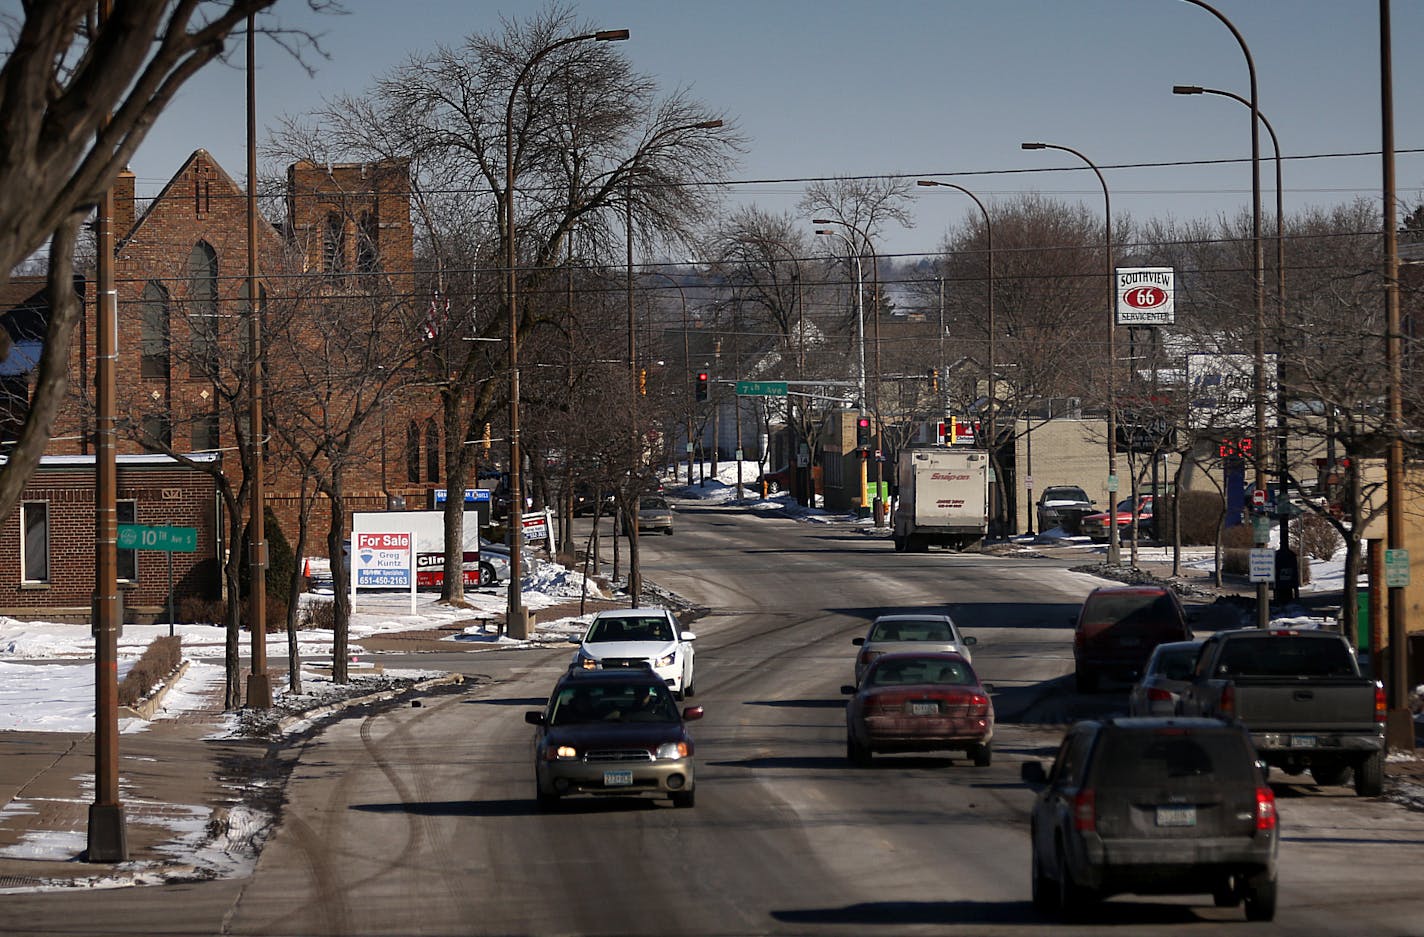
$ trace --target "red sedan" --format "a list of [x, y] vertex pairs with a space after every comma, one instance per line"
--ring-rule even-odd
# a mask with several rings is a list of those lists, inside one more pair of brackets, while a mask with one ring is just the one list
[[[1120, 500], [1111, 516], [1108, 512], [1101, 512], [1084, 516], [1080, 523], [1081, 532], [1095, 542], [1107, 542], [1110, 538], [1109, 516], [1114, 518], [1121, 538], [1130, 537], [1134, 514], [1131, 498]], [[1154, 537], [1153, 495], [1143, 495], [1139, 497], [1136, 515], [1138, 530], [1143, 536]]]
[[981, 684], [969, 662], [957, 653], [889, 653], [874, 660], [858, 686], [843, 685], [841, 693], [852, 696], [847, 706], [847, 758], [856, 765], [868, 765], [874, 752], [960, 751], [980, 768], [990, 765], [995, 710], [989, 695], [992, 689]]

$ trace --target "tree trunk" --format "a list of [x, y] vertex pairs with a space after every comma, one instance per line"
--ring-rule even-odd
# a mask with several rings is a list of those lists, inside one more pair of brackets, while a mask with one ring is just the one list
[[326, 493], [329, 499], [329, 521], [327, 544], [332, 566], [334, 595], [333, 600], [334, 625], [332, 661], [332, 678], [334, 683], [343, 684], [349, 682], [349, 672], [347, 659], [349, 626], [351, 607], [350, 594], [350, 572], [343, 561], [344, 517], [344, 497], [339, 479], [334, 479]]

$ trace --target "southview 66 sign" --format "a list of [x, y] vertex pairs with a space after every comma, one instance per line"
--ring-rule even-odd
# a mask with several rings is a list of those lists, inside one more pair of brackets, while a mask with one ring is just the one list
[[1174, 268], [1116, 268], [1116, 282], [1117, 298], [1116, 321], [1119, 326], [1153, 326], [1172, 325], [1174, 321]]

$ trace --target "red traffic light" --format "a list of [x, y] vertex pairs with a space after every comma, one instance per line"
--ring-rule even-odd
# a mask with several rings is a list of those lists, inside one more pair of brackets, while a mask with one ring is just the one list
[[704, 382], [708, 380], [708, 376], [707, 372], [698, 372], [697, 379]]
[[858, 419], [858, 428], [863, 429], [868, 429], [870, 425], [870, 421], [867, 417], [862, 417]]

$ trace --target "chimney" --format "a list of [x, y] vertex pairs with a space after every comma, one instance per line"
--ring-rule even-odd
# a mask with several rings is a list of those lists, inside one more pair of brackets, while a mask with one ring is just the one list
[[120, 172], [113, 185], [113, 214], [112, 221], [116, 239], [123, 239], [128, 235], [135, 223], [135, 174], [127, 168]]

